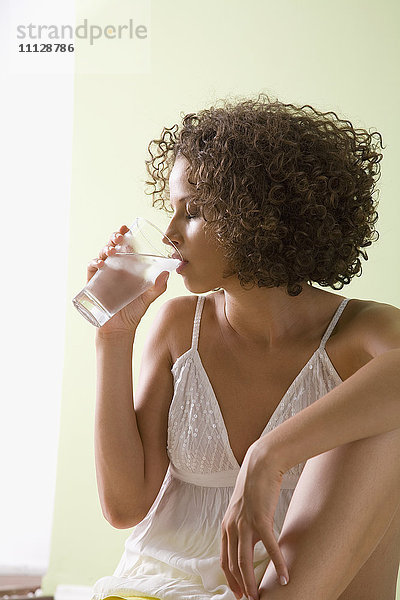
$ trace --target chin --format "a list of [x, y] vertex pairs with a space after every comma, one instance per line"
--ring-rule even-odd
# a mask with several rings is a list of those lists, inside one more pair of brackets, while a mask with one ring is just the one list
[[214, 291], [214, 288], [201, 286], [190, 286], [186, 284], [185, 285], [186, 289], [192, 293], [197, 295], [201, 295], [210, 292]]
[[207, 293], [216, 291], [217, 288], [221, 288], [220, 284], [213, 282], [208, 283], [204, 282], [196, 282], [190, 281], [184, 277], [184, 284], [187, 290], [194, 294], [199, 295]]

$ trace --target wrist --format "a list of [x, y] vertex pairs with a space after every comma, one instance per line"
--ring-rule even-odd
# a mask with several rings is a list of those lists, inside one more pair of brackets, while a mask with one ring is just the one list
[[130, 330], [101, 331], [101, 328], [96, 330], [95, 334], [95, 338], [96, 344], [110, 343], [111, 344], [125, 344], [123, 343], [133, 344], [134, 339], [135, 337], [136, 329]]
[[258, 460], [265, 464], [269, 462], [273, 463], [276, 468], [283, 474], [291, 467], [290, 460], [286, 453], [287, 445], [279, 434], [276, 433], [277, 429], [275, 429], [260, 438], [255, 443], [255, 450]]

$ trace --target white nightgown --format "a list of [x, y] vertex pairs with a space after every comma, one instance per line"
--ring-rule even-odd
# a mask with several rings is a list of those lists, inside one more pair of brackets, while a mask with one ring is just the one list
[[[197, 348], [202, 310], [206, 296], [198, 296], [191, 348], [177, 359], [172, 368], [174, 392], [169, 411], [168, 424], [168, 453], [170, 464], [159, 492], [146, 517], [135, 527], [125, 543], [125, 550], [113, 575], [100, 578], [93, 587], [93, 600], [101, 600], [110, 595], [152, 597], [162, 600], [235, 600], [220, 566], [220, 546], [221, 524], [233, 491], [239, 467], [231, 448], [219, 404], [204, 368]], [[265, 434], [327, 393], [342, 382], [325, 351], [325, 345], [349, 299], [345, 298], [338, 307], [317, 349], [289, 387], [264, 429]], [[305, 464], [300, 463], [285, 473], [274, 520], [275, 536], [279, 536], [291, 498]], [[260, 582], [269, 561], [268, 555], [261, 541], [255, 545], [254, 562], [256, 581]]]

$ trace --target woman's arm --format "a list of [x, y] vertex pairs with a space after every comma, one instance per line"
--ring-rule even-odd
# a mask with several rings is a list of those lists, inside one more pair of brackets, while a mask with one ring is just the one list
[[168, 343], [170, 327], [174, 327], [174, 315], [178, 309], [179, 299], [173, 299], [163, 304], [151, 326], [143, 350], [140, 373], [135, 401], [133, 397], [132, 370], [132, 357], [135, 332], [101, 335], [101, 329], [96, 334], [97, 378], [97, 390], [95, 420], [95, 457], [98, 492], [104, 516], [115, 528], [129, 528], [141, 521], [147, 513], [159, 490], [169, 463], [166, 446], [168, 411], [173, 392], [173, 383], [171, 371], [171, 357]]
[[105, 518], [115, 527], [120, 527], [120, 517], [126, 510], [121, 506], [122, 502], [138, 505], [134, 492], [143, 488], [143, 479], [144, 464], [143, 449], [138, 430], [135, 413], [133, 409], [132, 359], [135, 332], [103, 336], [96, 330], [96, 360], [97, 368], [95, 426], [95, 458], [97, 482], [100, 501]]
[[378, 303], [373, 304], [359, 316], [353, 335], [357, 336], [364, 351], [371, 356], [371, 360], [340, 385], [271, 432], [268, 443], [276, 447], [285, 470], [297, 464], [340, 445], [400, 428], [400, 310], [390, 305]]
[[400, 348], [383, 353], [374, 358], [341, 384], [306, 408], [277, 427], [266, 436], [256, 442], [261, 452], [263, 445], [268, 449], [268, 456], [274, 451], [284, 473], [296, 465], [310, 458], [343, 444], [394, 430], [400, 427]]

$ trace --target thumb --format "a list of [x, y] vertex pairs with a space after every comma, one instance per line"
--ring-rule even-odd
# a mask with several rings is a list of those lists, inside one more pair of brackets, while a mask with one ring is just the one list
[[165, 286], [169, 278], [170, 273], [168, 271], [164, 271], [157, 277], [156, 282], [155, 282], [157, 286], [160, 285]]
[[157, 296], [166, 291], [167, 287], [167, 282], [170, 274], [168, 271], [164, 271], [158, 275], [156, 279], [152, 288], [152, 292], [154, 292]]
[[158, 275], [152, 287], [151, 287], [144, 292], [141, 297], [144, 302], [146, 303], [147, 307], [163, 293], [167, 290], [167, 283], [169, 276], [169, 272], [164, 272]]

